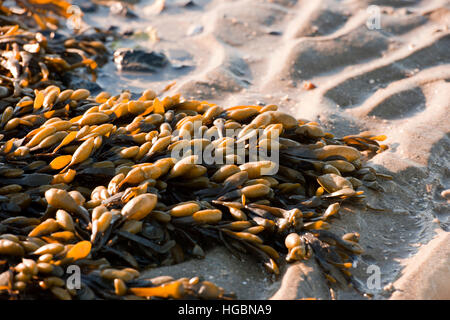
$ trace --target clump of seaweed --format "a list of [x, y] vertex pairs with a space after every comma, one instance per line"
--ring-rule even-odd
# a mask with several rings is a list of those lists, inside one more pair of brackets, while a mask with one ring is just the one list
[[[186, 279], [171, 281], [160, 288], [133, 281], [144, 268], [180, 263], [189, 257], [202, 258], [210, 242], [223, 244], [234, 253], [254, 255], [270, 273], [279, 274], [278, 260], [284, 255], [289, 262], [315, 257], [331, 283], [355, 284], [349, 271], [357, 255], [364, 251], [358, 244], [358, 235], [354, 233], [340, 237], [326, 230], [343, 203], [363, 201], [364, 195], [359, 186], [377, 188], [377, 174], [374, 169], [363, 166], [363, 153], [381, 152], [385, 148], [377, 143], [385, 138], [366, 134], [339, 139], [326, 132], [317, 123], [300, 120], [277, 110], [277, 106], [239, 106], [226, 109], [203, 101], [184, 100], [178, 95], [158, 99], [154, 91], [148, 90], [135, 100], [128, 91], [112, 97], [104, 91], [92, 98], [87, 89], [63, 90], [53, 85], [37, 91], [34, 97], [3, 112], [0, 131], [4, 138], [1, 144], [1, 239], [0, 254], [5, 257], [3, 265], [13, 278], [8, 289], [31, 295], [38, 288], [54, 288], [39, 284], [49, 276], [58, 278], [55, 296], [69, 298], [71, 291], [64, 288], [62, 268], [74, 264], [83, 270], [83, 285], [93, 291], [96, 297], [111, 298], [118, 292], [130, 295], [180, 298], [187, 294], [213, 298], [224, 297], [223, 292], [214, 286], [216, 295], [201, 295], [202, 282]], [[250, 161], [251, 141], [256, 136], [256, 148], [270, 152], [278, 151], [281, 165], [276, 173], [264, 173], [277, 164], [270, 160]], [[203, 153], [208, 149], [217, 161], [208, 164], [199, 162], [198, 149]], [[183, 148], [184, 156], [179, 159], [173, 156], [175, 148]], [[204, 138], [195, 138], [194, 131], [197, 122]], [[243, 146], [239, 155], [238, 146]]]
[[92, 81], [96, 81], [96, 68], [106, 62], [108, 51], [104, 43], [109, 33], [98, 30], [91, 30], [72, 36], [65, 35], [56, 31], [49, 32], [44, 30], [38, 31], [32, 31], [20, 25], [17, 15], [8, 17], [0, 15], [0, 68], [1, 72], [0, 79], [0, 97], [3, 99], [1, 109], [3, 113], [6, 104], [15, 104], [18, 100], [23, 98], [28, 99], [35, 89], [46, 87], [52, 84], [64, 88], [70, 81], [72, 75], [76, 69], [85, 68], [88, 74], [92, 74]]

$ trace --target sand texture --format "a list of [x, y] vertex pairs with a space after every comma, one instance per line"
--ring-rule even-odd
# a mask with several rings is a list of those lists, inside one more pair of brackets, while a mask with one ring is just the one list
[[[386, 143], [391, 148], [368, 162], [379, 171], [393, 176], [395, 180], [382, 182], [384, 193], [366, 189], [369, 205], [384, 211], [349, 207], [341, 209], [340, 218], [332, 222], [332, 230], [340, 235], [355, 231], [361, 234], [360, 244], [366, 249], [352, 273], [365, 286], [370, 275], [366, 269], [371, 265], [379, 266], [381, 273], [381, 287], [366, 290], [376, 299], [450, 299], [450, 294], [450, 214], [448, 196], [444, 191], [450, 188], [449, 163], [450, 91], [450, 4], [444, 0], [371, 0], [338, 1], [330, 0], [194, 0], [192, 6], [184, 6], [188, 1], [166, 1], [165, 9], [160, 14], [150, 1], [142, 1], [130, 7], [139, 18], [111, 17], [105, 6], [85, 17], [88, 22], [102, 26], [117, 25], [122, 30], [144, 30], [151, 26], [157, 30], [159, 40], [154, 42], [144, 36], [114, 42], [115, 47], [137, 47], [164, 52], [169, 57], [170, 65], [152, 74], [118, 72], [111, 61], [99, 75], [99, 84], [106, 90], [114, 92], [124, 88], [137, 92], [149, 88], [160, 90], [170, 83], [176, 81], [169, 94], [180, 92], [187, 98], [206, 99], [224, 106], [251, 104], [276, 104], [294, 116], [320, 122], [329, 131], [341, 136], [369, 130], [374, 133], [388, 135]], [[274, 280], [253, 260], [240, 261], [223, 249], [208, 251], [205, 260], [191, 260], [179, 265], [149, 271], [149, 275], [200, 276], [213, 280], [242, 299], [292, 299], [313, 297], [321, 299], [331, 299], [330, 293], [324, 286], [324, 277], [316, 273], [314, 261], [281, 267], [284, 276]], [[377, 5], [380, 10], [381, 29], [370, 30], [366, 25], [369, 5]], [[334, 293], [336, 299], [366, 299], [353, 290], [341, 288]], [[303, 88], [305, 80], [317, 86], [312, 91]]]

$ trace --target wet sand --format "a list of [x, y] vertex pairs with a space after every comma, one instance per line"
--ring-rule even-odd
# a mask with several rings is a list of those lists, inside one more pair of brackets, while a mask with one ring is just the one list
[[[365, 189], [370, 206], [384, 211], [348, 207], [342, 209], [340, 219], [333, 221], [332, 230], [339, 234], [356, 231], [361, 234], [361, 244], [366, 250], [352, 273], [365, 286], [370, 275], [366, 269], [373, 264], [381, 270], [381, 287], [367, 290], [377, 299], [449, 299], [450, 259], [449, 252], [450, 204], [440, 193], [450, 188], [449, 164], [450, 58], [450, 7], [446, 0], [414, 1], [363, 0], [345, 1], [248, 0], [220, 1], [194, 0], [192, 6], [184, 6], [188, 1], [166, 1], [165, 9], [159, 13], [152, 0], [139, 2], [130, 8], [139, 18], [111, 17], [107, 7], [101, 7], [95, 12], [86, 14], [86, 21], [104, 27], [115, 25], [122, 30], [147, 30], [150, 26], [157, 30], [159, 40], [154, 42], [143, 34], [114, 43], [114, 48], [129, 47], [161, 51], [169, 57], [170, 65], [153, 74], [119, 72], [111, 61], [99, 74], [99, 83], [106, 91], [115, 92], [128, 88], [135, 92], [150, 88], [158, 90], [177, 80], [168, 94], [181, 93], [185, 98], [206, 99], [224, 106], [251, 104], [275, 104], [296, 117], [317, 121], [339, 137], [368, 130], [389, 136], [385, 142], [391, 148], [368, 162], [379, 171], [393, 176], [395, 180], [382, 183], [385, 193]], [[149, 275], [169, 274], [175, 276], [201, 275], [206, 279], [212, 279], [229, 291], [235, 291], [240, 299], [264, 299], [271, 298], [292, 299], [312, 296], [327, 300], [330, 296], [320, 283], [324, 281], [309, 265], [281, 266], [285, 278], [273, 279], [253, 261], [239, 261], [223, 249], [214, 249], [202, 260], [191, 260], [179, 265], [149, 271]], [[379, 5], [381, 29], [370, 30], [366, 25], [369, 5]], [[338, 289], [334, 296], [338, 299], [365, 299], [353, 290]], [[304, 81], [310, 81], [317, 87], [312, 90], [304, 90]], [[312, 286], [305, 285], [309, 281], [316, 284]]]

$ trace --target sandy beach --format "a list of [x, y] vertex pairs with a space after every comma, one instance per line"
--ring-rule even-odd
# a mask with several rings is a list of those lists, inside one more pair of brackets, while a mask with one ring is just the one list
[[[362, 294], [351, 288], [329, 288], [314, 259], [290, 264], [281, 261], [279, 278], [271, 275], [251, 257], [238, 259], [222, 246], [207, 251], [205, 259], [192, 259], [176, 265], [150, 269], [140, 276], [149, 277], [168, 275], [175, 278], [199, 276], [224, 288], [226, 292], [235, 292], [239, 299], [300, 299], [305, 298], [328, 299], [450, 299], [450, 136], [450, 3], [445, 0], [314, 0], [147, 0], [122, 2], [98, 0], [95, 5], [75, 1], [84, 11], [83, 20], [89, 25], [106, 29], [115, 27], [122, 37], [109, 43], [111, 56], [107, 64], [99, 68], [97, 82], [102, 90], [117, 94], [126, 89], [136, 94], [150, 88], [160, 93], [170, 85], [166, 95], [180, 94], [186, 98], [211, 101], [224, 108], [239, 105], [274, 105], [295, 117], [320, 123], [326, 130], [340, 137], [368, 131], [376, 135], [386, 135], [389, 149], [373, 157], [368, 163], [380, 173], [393, 176], [392, 180], [383, 180], [379, 191], [363, 187], [368, 206], [342, 205], [338, 218], [331, 222], [331, 231], [340, 236], [349, 232], [358, 232], [364, 252], [354, 264], [351, 272], [366, 294]], [[119, 70], [113, 56], [114, 51], [122, 48], [150, 51], [165, 54], [169, 63], [150, 72]]]

